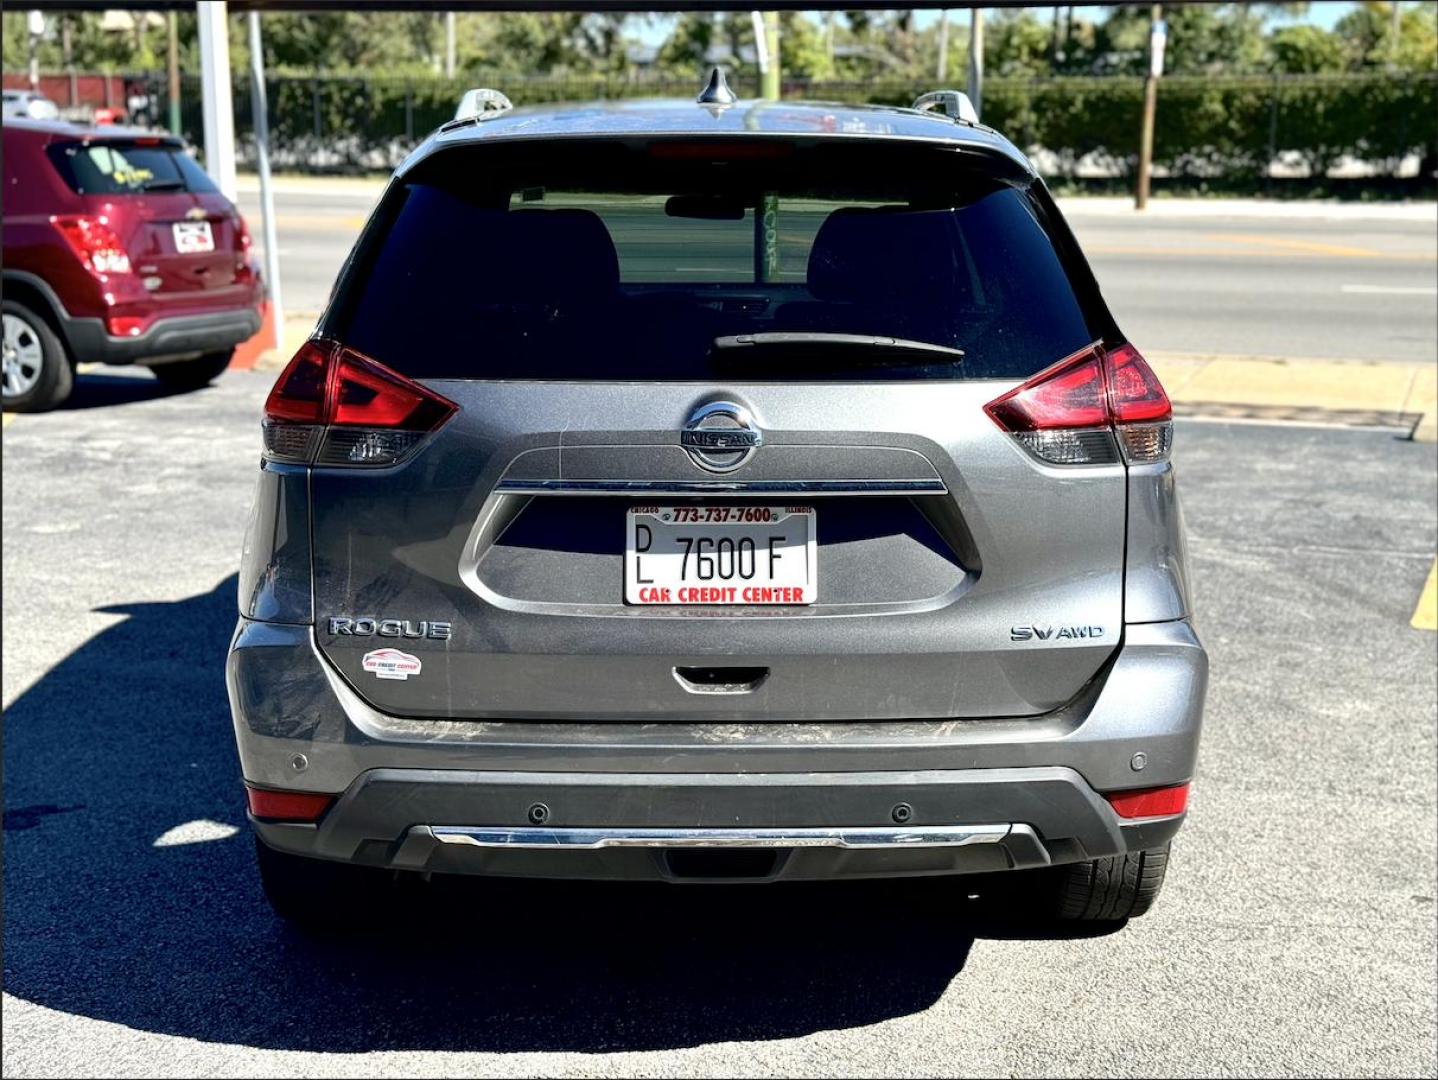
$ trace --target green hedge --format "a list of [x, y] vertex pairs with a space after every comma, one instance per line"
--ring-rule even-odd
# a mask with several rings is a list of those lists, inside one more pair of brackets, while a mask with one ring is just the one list
[[[1167, 77], [1160, 82], [1154, 162], [1175, 176], [1238, 179], [1263, 177], [1275, 152], [1297, 152], [1317, 176], [1344, 155], [1392, 167], [1408, 153], [1421, 153], [1430, 171], [1438, 158], [1438, 76]], [[475, 84], [500, 86], [518, 105], [633, 97], [689, 97], [695, 90], [690, 80], [468, 78], [463, 80], [280, 76], [268, 80], [269, 111], [275, 161], [279, 167], [340, 171], [388, 170], [429, 131], [450, 118], [462, 91]], [[1028, 79], [991, 78], [985, 83], [984, 118], [1025, 150], [1047, 149], [1057, 155], [1059, 176], [1070, 175], [1080, 158], [1097, 153], [1122, 174], [1133, 168], [1142, 98], [1142, 80], [1128, 77]], [[783, 88], [785, 97], [906, 105], [928, 87], [913, 82], [815, 83], [788, 81]], [[241, 155], [250, 154], [248, 83], [237, 78], [235, 92]], [[187, 135], [200, 144], [197, 80], [188, 80], [184, 92]], [[752, 95], [751, 79], [737, 78], [736, 90]]]

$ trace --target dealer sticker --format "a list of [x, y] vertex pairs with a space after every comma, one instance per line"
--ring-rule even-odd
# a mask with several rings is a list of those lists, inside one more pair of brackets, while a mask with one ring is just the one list
[[422, 669], [422, 662], [415, 656], [393, 648], [383, 648], [366, 653], [362, 660], [363, 670], [377, 674], [377, 678], [402, 681], [413, 675], [419, 675]]

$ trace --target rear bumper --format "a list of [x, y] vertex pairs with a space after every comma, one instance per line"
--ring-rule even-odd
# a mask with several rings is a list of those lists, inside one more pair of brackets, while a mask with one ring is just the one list
[[108, 335], [102, 320], [85, 318], [70, 319], [64, 327], [71, 354], [79, 362], [93, 362], [118, 365], [138, 363], [149, 364], [183, 360], [207, 353], [228, 350], [258, 333], [261, 323], [259, 310], [248, 307], [205, 314], [157, 319], [142, 335], [122, 338]]
[[[899, 773], [680, 775], [644, 774], [593, 775], [377, 769], [361, 775], [317, 826], [253, 822], [262, 839], [274, 848], [302, 855], [399, 869], [506, 876], [647, 880], [735, 879], [792, 880], [989, 872], [1042, 867], [1161, 844], [1178, 829], [1180, 816], [1124, 826], [1082, 777], [1067, 768]], [[539, 807], [553, 825], [531, 825]], [[905, 824], [894, 824], [898, 807], [905, 808]]]
[[[1075, 702], [1047, 716], [1012, 720], [740, 725], [410, 721], [378, 714], [355, 695], [313, 649], [311, 627], [241, 621], [226, 668], [243, 773], [254, 786], [341, 794], [317, 826], [255, 822], [257, 833], [272, 847], [302, 855], [410, 870], [549, 877], [676, 879], [711, 876], [705, 866], [725, 865], [722, 876], [765, 880], [983, 872], [1077, 861], [1160, 845], [1176, 832], [1182, 817], [1123, 822], [1100, 793], [1181, 783], [1192, 778], [1207, 675], [1205, 654], [1186, 621], [1132, 626], [1111, 665]], [[723, 842], [743, 847], [747, 862], [696, 861], [678, 853]]]

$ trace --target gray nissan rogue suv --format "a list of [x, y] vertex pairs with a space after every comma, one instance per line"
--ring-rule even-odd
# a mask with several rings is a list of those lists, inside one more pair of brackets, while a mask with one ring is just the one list
[[354, 890], [432, 873], [669, 881], [778, 881], [1019, 871], [1007, 879], [1056, 917], [1114, 922], [1143, 913], [1157, 894], [1193, 776], [1208, 669], [1192, 625], [1184, 536], [1170, 458], [1171, 406], [1158, 380], [1116, 325], [1072, 236], [1027, 159], [950, 94], [929, 97], [945, 111], [729, 100], [710, 93], [699, 100], [490, 111], [440, 128], [397, 170], [343, 269], [318, 329], [281, 374], [265, 405], [262, 464], [245, 548], [227, 682], [265, 891], [281, 916], [319, 923], [353, 909]]

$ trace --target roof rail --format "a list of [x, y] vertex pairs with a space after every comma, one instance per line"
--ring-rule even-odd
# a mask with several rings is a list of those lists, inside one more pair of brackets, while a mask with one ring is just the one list
[[452, 121], [484, 118], [486, 114], [504, 112], [513, 108], [513, 104], [507, 96], [498, 90], [483, 88], [475, 88], [464, 92]]
[[980, 122], [978, 113], [969, 97], [964, 92], [953, 90], [936, 90], [924, 94], [915, 100], [911, 107], [918, 111], [932, 111], [936, 106], [941, 107], [944, 113], [954, 120], [976, 124]]

